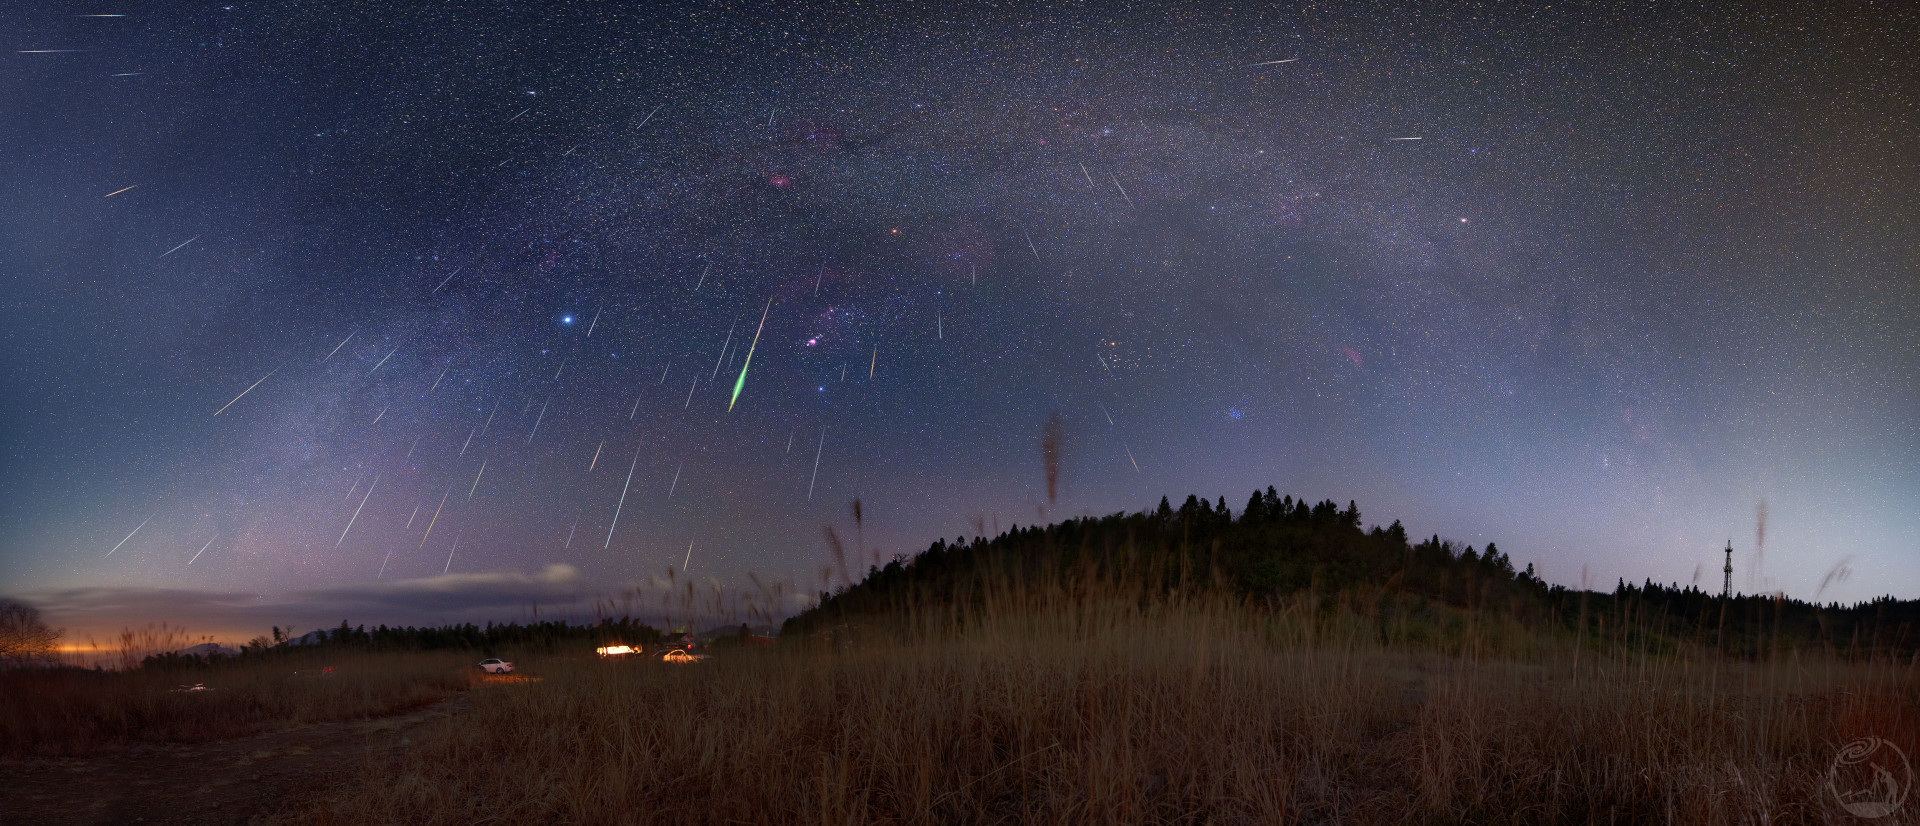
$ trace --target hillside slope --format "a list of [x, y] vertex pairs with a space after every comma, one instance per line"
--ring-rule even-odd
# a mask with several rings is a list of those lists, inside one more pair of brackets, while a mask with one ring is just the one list
[[1458, 611], [1510, 619], [1534, 628], [1575, 632], [1625, 623], [1666, 640], [1686, 639], [1752, 658], [1783, 645], [1815, 644], [1834, 651], [1914, 656], [1920, 643], [1920, 602], [1883, 598], [1850, 606], [1813, 604], [1779, 595], [1737, 595], [1728, 600], [1693, 587], [1619, 582], [1611, 594], [1547, 584], [1527, 565], [1519, 569], [1493, 542], [1481, 550], [1433, 537], [1412, 544], [1400, 522], [1364, 529], [1356, 502], [1343, 508], [1329, 500], [1310, 505], [1269, 488], [1254, 492], [1238, 516], [1226, 504], [1189, 496], [1177, 510], [1164, 497], [1157, 509], [1012, 529], [996, 537], [936, 541], [923, 553], [870, 569], [862, 579], [822, 596], [817, 606], [786, 621], [782, 636], [804, 634], [856, 619], [878, 619], [892, 612], [973, 605], [994, 587], [1077, 581], [1119, 584], [1158, 593], [1227, 592], [1253, 605], [1278, 605], [1281, 598], [1309, 593], [1361, 606], [1376, 619], [1427, 620]]

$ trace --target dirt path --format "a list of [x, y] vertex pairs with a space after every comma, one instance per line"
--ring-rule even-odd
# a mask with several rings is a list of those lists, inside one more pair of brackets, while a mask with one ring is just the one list
[[409, 731], [426, 722], [451, 716], [470, 705], [470, 695], [464, 693], [421, 710], [401, 715], [359, 721], [311, 724], [240, 739], [194, 744], [137, 744], [115, 753], [83, 758], [40, 759], [0, 763], [0, 826], [20, 824], [239, 824], [281, 810], [330, 785], [332, 779], [355, 768], [372, 750], [399, 747]]

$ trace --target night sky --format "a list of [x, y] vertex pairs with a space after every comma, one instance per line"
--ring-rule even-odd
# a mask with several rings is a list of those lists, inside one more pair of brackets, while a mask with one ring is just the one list
[[[1518, 8], [1512, 4], [1180, 10], [1013, 4], [991, 11], [843, 5], [47, 4], [0, 22], [0, 354], [0, 590], [30, 597], [75, 629], [154, 619], [250, 634], [266, 625], [520, 617], [529, 607], [654, 588], [670, 568], [708, 590], [782, 581], [790, 598], [819, 590], [831, 524], [864, 566], [945, 537], [1223, 495], [1237, 513], [1254, 487], [1361, 506], [1363, 521], [1500, 549], [1562, 585], [1651, 579], [1718, 590], [1724, 543], [1735, 545], [1735, 588], [1830, 600], [1920, 596], [1920, 16], [1909, 3]], [[1064, 437], [1057, 499], [1048, 497], [1040, 436], [1055, 413]]]

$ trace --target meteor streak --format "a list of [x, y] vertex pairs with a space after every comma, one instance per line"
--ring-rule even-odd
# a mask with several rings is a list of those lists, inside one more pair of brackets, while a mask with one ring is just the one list
[[560, 377], [565, 367], [570, 361], [571, 356], [569, 354], [563, 361], [556, 373], [554, 381], [557, 381]]
[[758, 339], [770, 309], [772, 299], [770, 298], [763, 312], [763, 317], [758, 328], [738, 378], [734, 387], [728, 410], [731, 411], [744, 386], [744, 383]]
[[416, 437], [415, 441], [413, 442], [404, 458], [409, 460], [413, 454], [418, 443], [422, 437]]
[[416, 507], [410, 515], [409, 521], [403, 529], [410, 529], [412, 523], [415, 519], [420, 508], [420, 504], [416, 504]]
[[1286, 59], [1269, 61], [1248, 65], [1243, 68], [1250, 68], [1270, 65], [1283, 64], [1297, 61], [1299, 57]]
[[532, 110], [528, 108], [521, 111], [521, 112], [509, 119], [508, 123], [513, 122]]
[[683, 403], [683, 409], [690, 409], [690, 402], [695, 389], [696, 389], [698, 380], [696, 374], [690, 387], [689, 394], [685, 403]]
[[875, 368], [877, 364], [877, 343], [873, 349], [870, 359], [870, 370], [869, 377], [871, 380], [874, 376]]
[[323, 362], [327, 361], [353, 337], [357, 334], [357, 329], [350, 332], [349, 336], [347, 337], [323, 358]]
[[469, 437], [467, 439], [463, 444], [462, 449], [458, 455], [463, 457], [469, 446], [476, 430], [478, 429], [470, 429]]
[[659, 382], [660, 384], [664, 384], [666, 378], [671, 366], [671, 362], [669, 360], [663, 368], [663, 372]]
[[502, 397], [496, 400], [496, 403], [490, 412], [487, 420], [480, 431], [480, 435], [484, 436], [494, 417], [494, 414], [497, 413], [498, 406], [505, 397]]
[[1097, 186], [1091, 177], [1087, 169], [1084, 165], [1084, 163], [1078, 163], [1091, 188], [1097, 188]]
[[704, 280], [713, 265], [710, 261], [703, 270], [695, 286], [694, 291], [697, 291], [704, 282]]
[[443, 575], [447, 574], [450, 570], [451, 561], [463, 535], [463, 530], [456, 535], [456, 541], [450, 549], [449, 556], [443, 569]]
[[682, 573], [686, 571], [690, 561], [691, 552], [694, 545], [694, 541], [690, 539], [689, 547], [683, 560]]
[[1396, 137], [1387, 139], [1385, 140], [1398, 141], [1414, 141], [1421, 140], [1421, 137]]
[[363, 500], [357, 508], [336, 544], [336, 548], [340, 547], [352, 526], [357, 520], [358, 515], [364, 507], [372, 492], [377, 486], [379, 476], [377, 474], [368, 490], [363, 496]]
[[190, 559], [188, 564], [191, 565], [207, 549], [218, 536], [217, 531], [197, 553]]
[[450, 273], [434, 290], [430, 292], [430, 296], [437, 293], [439, 289], [445, 286], [456, 275], [464, 268], [464, 264]]
[[595, 315], [590, 323], [589, 329], [586, 334], [587, 337], [590, 337], [597, 324], [597, 320], [600, 316], [603, 309], [603, 304], [602, 307], [596, 309]]
[[672, 495], [677, 486], [677, 481], [681, 474], [681, 471], [684, 467], [684, 461], [677, 466], [675, 475], [670, 486], [669, 494], [667, 498], [670, 501]]
[[162, 254], [159, 258], [162, 259], [184, 247], [198, 239], [201, 235], [197, 235], [193, 237]]
[[451, 488], [450, 484], [443, 496], [442, 502], [437, 507], [422, 539], [419, 547], [423, 548], [425, 542], [430, 535], [439, 514], [444, 506], [446, 500], [450, 494]]
[[720, 357], [716, 359], [716, 366], [713, 372], [710, 376], [710, 382], [717, 379], [717, 374], [726, 355], [727, 347], [730, 345], [731, 335], [734, 330], [734, 325], [730, 324], [729, 331], [723, 343], [723, 349]]
[[571, 540], [577, 530], [578, 520], [570, 527], [569, 534], [562, 549], [569, 549], [570, 547]]
[[1025, 238], [1036, 261], [1040, 261], [1040, 257], [1030, 237], [1030, 232], [1023, 230], [1023, 235]]
[[664, 104], [660, 104], [655, 107], [649, 113], [636, 127], [636, 129], [644, 126]]
[[603, 439], [596, 448], [596, 451], [590, 464], [589, 470], [590, 474], [597, 465], [597, 460], [604, 446], [605, 440]]
[[483, 462], [476, 474], [476, 478], [470, 490], [468, 499], [470, 500], [477, 488], [478, 483], [484, 473], [484, 469], [487, 463], [488, 459], [483, 459]]
[[642, 394], [637, 394], [636, 399], [630, 411], [630, 415], [629, 420], [632, 421], [637, 414], [637, 408], [643, 396]]
[[243, 397], [253, 389], [272, 375], [279, 368], [275, 368], [266, 375], [245, 390], [231, 401], [218, 410], [213, 414], [216, 418], [222, 412]]
[[444, 379], [444, 377], [450, 368], [443, 368], [442, 372], [436, 379], [436, 380], [430, 388], [429, 393], [433, 392], [433, 390], [437, 389], [438, 384]]
[[109, 198], [135, 188], [140, 185], [136, 184], [115, 191], [107, 194], [103, 197]]
[[1133, 466], [1137, 474], [1140, 472], [1137, 463], [1132, 455], [1129, 447], [1123, 445], [1123, 448], [1126, 452], [1129, 458], [1130, 462]]
[[138, 526], [117, 544], [109, 552], [104, 558], [109, 557], [129, 540], [157, 514], [157, 512], [151, 515]]
[[811, 501], [817, 479], [817, 475], [820, 459], [824, 444], [824, 436], [825, 428], [823, 427], [821, 433], [819, 442], [816, 453], [816, 460], [813, 467], [812, 477], [810, 481], [808, 497], [808, 501]]
[[616, 527], [618, 518], [624, 504], [624, 498], [630, 486], [631, 478], [637, 465], [639, 449], [638, 448], [630, 465], [629, 474], [623, 486], [623, 490], [616, 508], [616, 512], [613, 518], [603, 549], [610, 548], [610, 541]]
[[530, 444], [531, 440], [537, 432], [539, 426], [544, 417], [544, 414], [550, 402], [550, 395], [547, 400], [543, 402], [542, 409], [536, 418], [536, 422], [529, 434], [526, 443]]
[[370, 370], [368, 375], [370, 376], [380, 368], [397, 350], [396, 346], [385, 356]]
[[1116, 177], [1110, 175], [1110, 179], [1115, 183], [1116, 187], [1127, 201], [1131, 209], [1135, 206], [1130, 196], [1124, 188], [1118, 181]]
[[370, 424], [376, 424], [383, 417], [385, 412], [390, 408], [390, 404], [383, 407], [382, 410]]

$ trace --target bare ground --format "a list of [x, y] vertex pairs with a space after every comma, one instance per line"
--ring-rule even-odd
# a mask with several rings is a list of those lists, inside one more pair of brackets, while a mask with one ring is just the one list
[[239, 739], [189, 744], [135, 744], [115, 752], [83, 758], [42, 758], [0, 762], [0, 826], [19, 824], [244, 824], [301, 806], [333, 785], [334, 780], [360, 767], [375, 751], [401, 748], [409, 743], [409, 733], [424, 723], [457, 714], [471, 703], [466, 693], [407, 714], [365, 720], [309, 724]]

